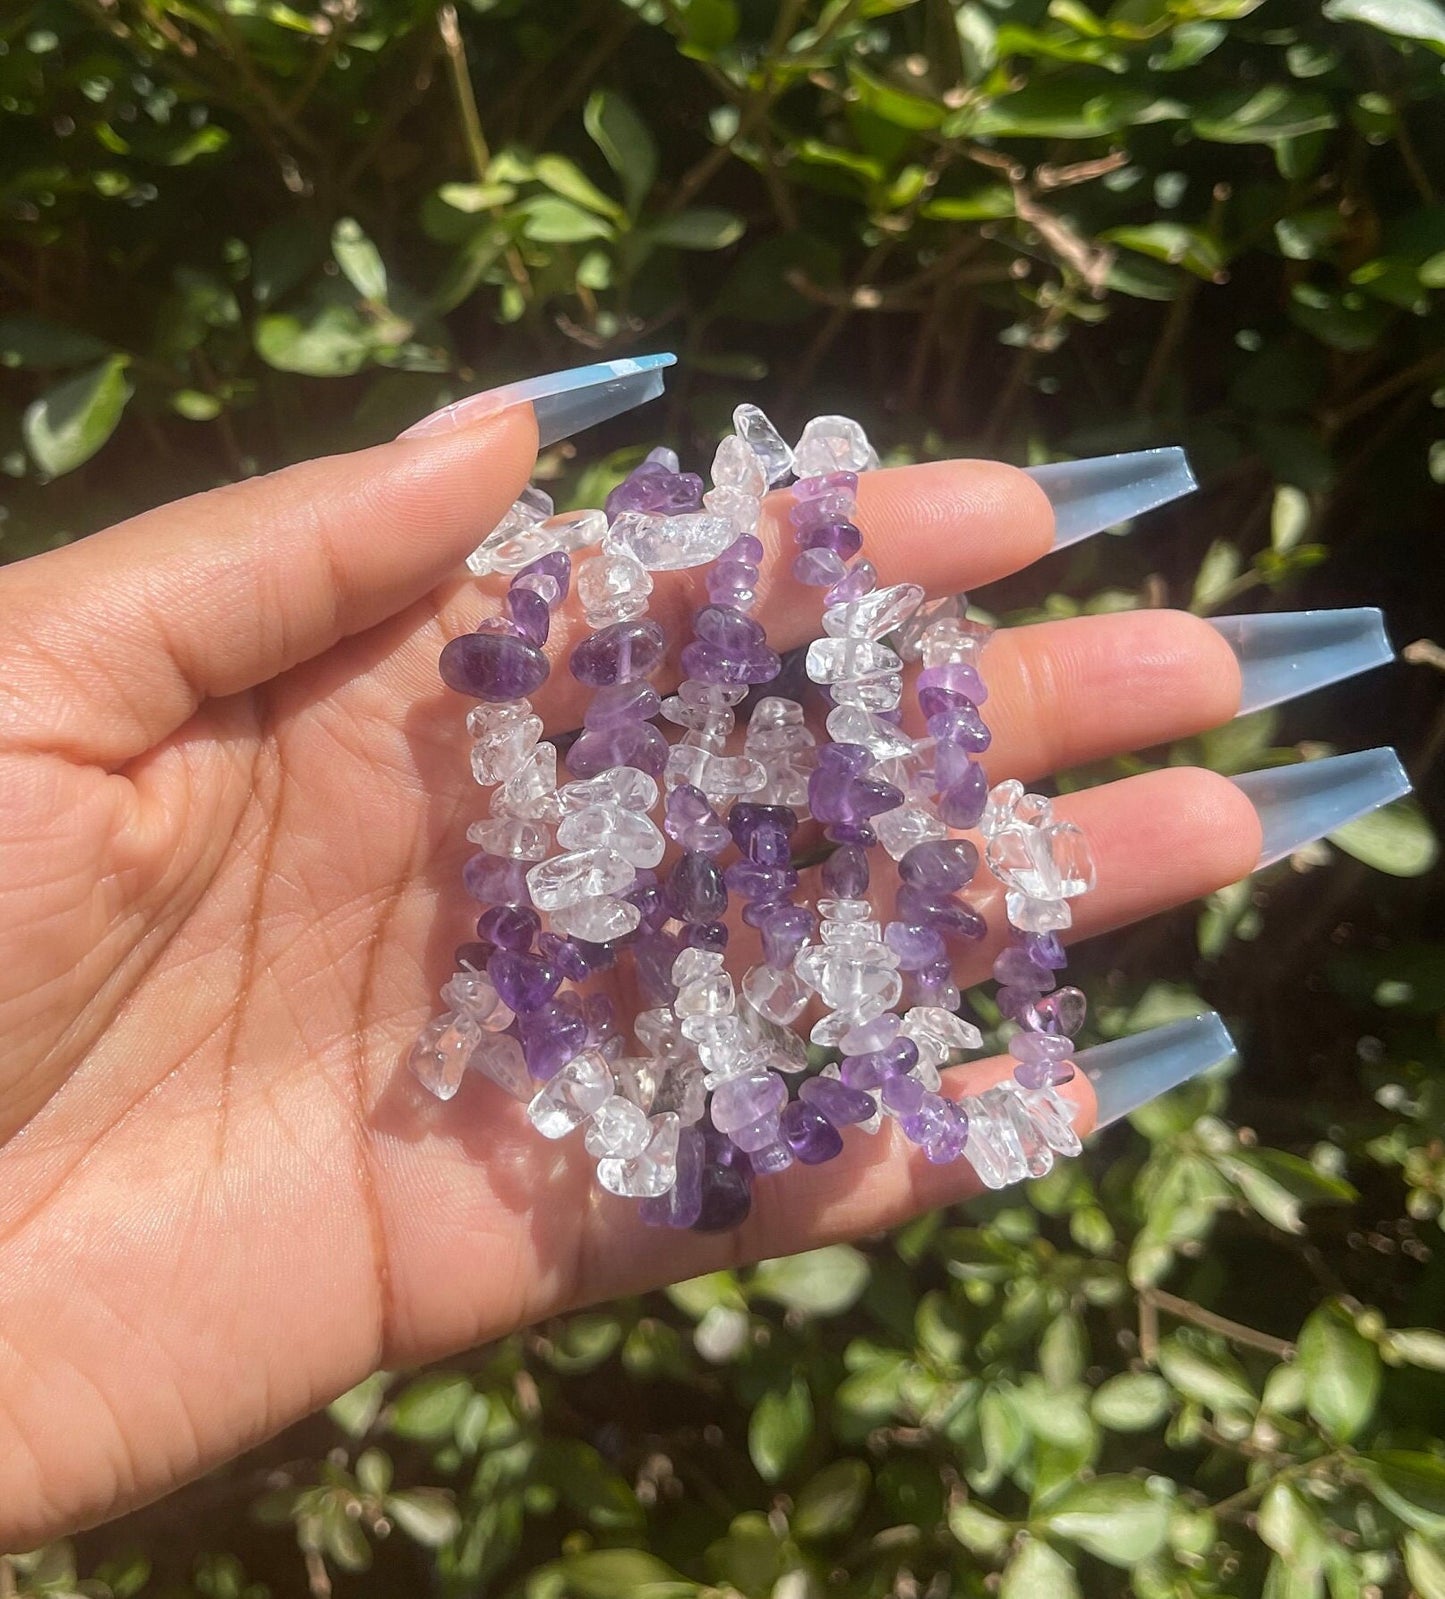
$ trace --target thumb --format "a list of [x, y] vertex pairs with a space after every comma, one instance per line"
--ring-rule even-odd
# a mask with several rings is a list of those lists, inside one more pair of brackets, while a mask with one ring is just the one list
[[434, 588], [503, 516], [528, 479], [542, 432], [548, 443], [559, 436], [558, 416], [579, 427], [660, 393], [660, 377], [619, 384], [617, 370], [641, 363], [617, 362], [510, 386], [459, 403], [387, 445], [306, 463], [164, 506], [78, 542], [0, 571], [0, 613], [8, 619], [0, 654], [0, 745], [49, 751], [112, 769], [145, 751], [188, 719], [202, 701], [252, 688], [393, 615]]

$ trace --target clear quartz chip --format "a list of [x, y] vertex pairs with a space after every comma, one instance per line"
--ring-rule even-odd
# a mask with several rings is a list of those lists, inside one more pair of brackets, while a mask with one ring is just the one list
[[948, 829], [930, 809], [916, 803], [902, 805], [872, 818], [871, 823], [881, 844], [892, 859], [899, 860], [918, 843], [944, 839], [948, 836]]
[[762, 461], [746, 441], [735, 434], [727, 434], [720, 442], [715, 453], [711, 470], [711, 480], [716, 487], [737, 490], [750, 497], [759, 498], [766, 492], [768, 481]]
[[742, 403], [733, 412], [733, 429], [758, 457], [769, 485], [776, 484], [793, 471], [793, 452], [769, 419], [758, 407], [749, 403]]
[[635, 867], [651, 869], [661, 862], [665, 849], [665, 838], [647, 813], [607, 804], [585, 806], [565, 814], [557, 830], [557, 843], [565, 849], [572, 850], [606, 847], [613, 848]]
[[895, 652], [886, 646], [868, 639], [844, 638], [826, 638], [816, 640], [809, 646], [806, 657], [806, 673], [814, 683], [829, 684], [898, 673], [901, 663]]
[[919, 642], [919, 653], [925, 667], [953, 664], [965, 664], [976, 668], [984, 646], [992, 636], [994, 629], [981, 622], [964, 617], [939, 618], [924, 629]]
[[509, 859], [537, 861], [546, 857], [550, 842], [547, 828], [538, 822], [516, 817], [502, 816], [471, 824], [466, 831], [468, 839], [490, 854]]
[[516, 1039], [504, 1033], [487, 1032], [483, 1035], [468, 1060], [468, 1068], [487, 1076], [515, 1100], [531, 1100], [536, 1086], [527, 1069], [521, 1047]]
[[597, 805], [609, 805], [640, 812], [650, 812], [656, 805], [659, 795], [657, 783], [652, 777], [636, 768], [624, 766], [614, 768], [591, 778], [569, 782], [557, 792], [562, 812], [568, 813]]
[[630, 902], [606, 895], [582, 900], [551, 912], [552, 927], [559, 935], [575, 937], [591, 943], [607, 943], [626, 936], [640, 925], [641, 911]]
[[588, 625], [597, 629], [640, 616], [646, 611], [648, 599], [653, 589], [653, 581], [644, 565], [626, 549], [606, 549], [602, 553], [579, 563], [575, 575], [576, 590]]
[[447, 1012], [432, 1019], [415, 1040], [408, 1055], [408, 1065], [421, 1084], [438, 1099], [449, 1100], [456, 1094], [471, 1055], [482, 1036], [481, 1028], [470, 1018]]
[[477, 782], [484, 785], [504, 782], [519, 768], [537, 746], [543, 730], [542, 720], [535, 716], [525, 716], [488, 729], [476, 737], [470, 756], [472, 773]]
[[647, 1147], [652, 1131], [646, 1113], [630, 1099], [619, 1094], [611, 1097], [597, 1108], [586, 1131], [584, 1141], [587, 1151], [595, 1157], [608, 1156], [630, 1158], [642, 1154]]
[[896, 724], [860, 706], [844, 704], [835, 706], [828, 714], [825, 724], [830, 737], [836, 742], [859, 744], [868, 749], [876, 762], [907, 757], [914, 749], [914, 739]]
[[1041, 933], [1063, 931], [1072, 925], [1072, 912], [1067, 900], [1039, 899], [1030, 897], [1011, 888], [1005, 895], [1005, 911], [1009, 923], [1020, 931]]
[[747, 1001], [759, 1015], [774, 1023], [785, 1026], [797, 1019], [809, 1002], [811, 992], [794, 972], [757, 964], [748, 972], [744, 980], [743, 989]]
[[1033, 899], [1064, 899], [1078, 897], [1094, 888], [1096, 877], [1092, 856], [1083, 832], [1072, 823], [1056, 822], [1045, 825], [1012, 825], [994, 833], [987, 841], [986, 856], [990, 869], [1005, 886]]
[[1050, 1147], [1060, 1155], [1073, 1156], [1081, 1152], [1082, 1144], [1073, 1126], [1075, 1107], [1051, 1087], [1029, 1090], [1016, 1090], [1035, 1125]]
[[794, 451], [793, 471], [800, 477], [822, 476], [837, 471], [862, 472], [877, 464], [877, 458], [862, 427], [851, 419], [839, 416], [820, 416], [809, 421]]
[[926, 1041], [941, 1051], [944, 1057], [954, 1050], [976, 1050], [982, 1047], [983, 1038], [979, 1029], [947, 1009], [933, 1005], [918, 1005], [910, 1008], [900, 1024], [900, 1033], [918, 1043], [921, 1052]]
[[857, 600], [828, 606], [823, 613], [824, 630], [830, 637], [858, 638], [876, 641], [898, 628], [913, 612], [923, 600], [923, 589], [916, 584], [902, 583], [873, 591]]
[[598, 1050], [588, 1049], [581, 1052], [565, 1065], [538, 1092], [528, 1107], [528, 1115], [534, 1126], [544, 1137], [558, 1140], [585, 1123], [614, 1093], [614, 1082], [609, 1064]]
[[467, 558], [467, 566], [476, 575], [495, 573], [511, 577], [545, 555], [560, 551], [574, 551], [599, 542], [607, 531], [606, 515], [598, 510], [581, 510], [554, 515], [542, 520], [515, 524], [511, 514]]
[[737, 487], [716, 487], [703, 494], [703, 507], [714, 515], [724, 517], [731, 523], [735, 539], [755, 533], [761, 519], [761, 500]]
[[608, 847], [565, 852], [528, 870], [527, 881], [534, 905], [538, 910], [550, 912], [576, 905], [584, 901], [625, 892], [635, 880], [636, 870], [621, 853]]
[[653, 1117], [650, 1122], [651, 1135], [645, 1149], [638, 1155], [628, 1158], [606, 1156], [598, 1162], [597, 1173], [600, 1184], [609, 1191], [622, 1197], [639, 1198], [656, 1198], [668, 1192], [675, 1183], [677, 1154], [682, 1123], [676, 1114], [665, 1113]]
[[490, 797], [489, 807], [493, 815], [527, 818], [539, 821], [553, 821], [559, 813], [556, 794], [557, 751], [554, 744], [545, 740], [537, 745], [523, 762]]
[[730, 517], [704, 510], [667, 516], [641, 512], [623, 512], [613, 521], [603, 551], [625, 551], [650, 572], [685, 569], [705, 564], [718, 556], [737, 536]]
[[514, 1018], [513, 1013], [501, 1000], [489, 976], [484, 972], [464, 966], [455, 972], [441, 990], [442, 1004], [488, 1032], [500, 1032], [509, 1026]]

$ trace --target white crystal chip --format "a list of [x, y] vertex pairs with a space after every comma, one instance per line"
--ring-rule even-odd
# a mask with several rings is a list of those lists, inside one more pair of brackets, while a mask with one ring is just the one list
[[608, 847], [566, 852], [540, 863], [527, 872], [527, 882], [536, 909], [549, 912], [575, 905], [585, 900], [616, 894], [630, 888], [636, 877], [635, 869], [620, 852]]
[[614, 1083], [610, 1067], [599, 1051], [588, 1049], [581, 1052], [565, 1065], [538, 1092], [528, 1107], [528, 1115], [537, 1131], [549, 1139], [560, 1139], [583, 1124], [614, 1094]]
[[617, 517], [609, 531], [604, 551], [623, 550], [649, 571], [679, 570], [702, 565], [716, 558], [738, 536], [729, 517], [700, 510], [668, 516], [637, 512], [624, 512]]
[[760, 408], [749, 403], [742, 403], [733, 411], [733, 423], [736, 433], [751, 449], [759, 459], [769, 485], [776, 484], [793, 471], [793, 452], [771, 421]]
[[877, 458], [861, 425], [846, 417], [827, 415], [814, 418], [808, 422], [794, 451], [793, 469], [799, 477], [819, 476], [841, 470], [864, 471], [877, 464]]

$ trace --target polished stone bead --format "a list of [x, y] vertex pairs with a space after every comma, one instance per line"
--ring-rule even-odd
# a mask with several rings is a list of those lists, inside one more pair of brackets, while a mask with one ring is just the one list
[[708, 684], [769, 684], [777, 675], [782, 663], [776, 652], [764, 644], [756, 643], [733, 653], [718, 645], [698, 638], [683, 648], [680, 659], [682, 671], [689, 677]]
[[700, 923], [690, 923], [684, 926], [681, 936], [684, 946], [711, 952], [721, 953], [726, 950], [729, 940], [729, 929], [725, 922], [715, 921]]
[[884, 934], [886, 944], [898, 956], [900, 969], [907, 972], [919, 971], [942, 960], [945, 954], [945, 944], [941, 933], [933, 927], [920, 923], [895, 921], [889, 923]]
[[561, 982], [561, 972], [543, 957], [505, 948], [494, 954], [488, 964], [487, 971], [501, 1000], [518, 1014], [533, 1012], [550, 1000]]
[[526, 641], [539, 648], [546, 644], [550, 628], [551, 612], [542, 596], [530, 589], [514, 583], [509, 590], [504, 603], [508, 617], [519, 633]]
[[529, 1070], [534, 1078], [546, 1081], [586, 1046], [587, 1025], [575, 1001], [569, 996], [562, 996], [518, 1018], [520, 1039]]
[[902, 1019], [893, 1012], [885, 1010], [875, 1017], [852, 1026], [843, 1033], [839, 1041], [839, 1048], [844, 1055], [870, 1054], [882, 1049], [893, 1041], [899, 1034]]
[[439, 1099], [449, 1100], [458, 1092], [470, 1056], [482, 1037], [481, 1029], [474, 1021], [447, 1011], [430, 1021], [412, 1045], [408, 1058], [409, 1068], [426, 1089]]
[[512, 860], [533, 861], [542, 859], [548, 853], [549, 841], [547, 828], [537, 822], [505, 815], [470, 824], [466, 837], [491, 855]]
[[844, 845], [834, 850], [823, 864], [821, 875], [824, 889], [830, 895], [843, 898], [859, 898], [868, 891], [870, 876], [867, 852], [856, 846]]
[[540, 933], [537, 938], [537, 952], [557, 968], [565, 979], [577, 983], [584, 981], [591, 974], [592, 968], [583, 950], [572, 940], [550, 932]]
[[580, 735], [566, 752], [565, 763], [568, 771], [574, 778], [585, 779], [595, 777], [616, 767], [632, 767], [655, 777], [662, 775], [668, 757], [669, 747], [666, 739], [658, 729], [646, 722], [625, 722], [602, 729], [588, 729]]
[[649, 720], [661, 712], [662, 698], [650, 684], [642, 680], [633, 680], [598, 689], [592, 698], [584, 714], [584, 727], [590, 730], [604, 730]]
[[762, 935], [764, 957], [769, 966], [780, 967], [789, 966], [799, 950], [811, 935], [816, 925], [815, 915], [804, 906], [778, 904], [763, 907], [763, 913], [757, 924]]
[[890, 1043], [875, 1051], [843, 1058], [840, 1069], [843, 1082], [851, 1087], [863, 1089], [879, 1088], [889, 1077], [910, 1071], [918, 1064], [919, 1056], [918, 1045], [911, 1039], [900, 1035]]
[[528, 1108], [528, 1115], [537, 1131], [549, 1139], [561, 1138], [585, 1123], [614, 1094], [614, 1082], [608, 1063], [599, 1052], [589, 1050], [578, 1053], [555, 1071]]
[[625, 512], [614, 523], [604, 547], [604, 552], [625, 551], [650, 572], [686, 569], [708, 564], [733, 542], [738, 529], [730, 517], [706, 510], [666, 516]]
[[813, 418], [806, 425], [794, 452], [794, 470], [801, 477], [846, 473], [850, 476], [876, 465], [877, 459], [862, 427], [848, 417], [826, 415]]
[[530, 869], [526, 877], [533, 904], [541, 911], [556, 911], [596, 897], [624, 893], [636, 878], [636, 868], [619, 852], [607, 846], [589, 849], [565, 852], [542, 862]]
[[941, 792], [938, 801], [938, 812], [941, 820], [949, 826], [958, 829], [966, 829], [977, 825], [987, 801], [987, 779], [983, 767], [974, 762], [964, 775]]
[[439, 659], [439, 671], [444, 682], [452, 689], [490, 703], [516, 700], [533, 694], [548, 677], [549, 665], [541, 650], [515, 634], [492, 631], [479, 631], [452, 639], [444, 646]]
[[804, 549], [794, 559], [791, 566], [792, 575], [802, 584], [812, 587], [831, 588], [840, 582], [847, 572], [846, 564], [833, 550], [825, 548]]
[[607, 805], [644, 813], [650, 812], [656, 804], [659, 793], [658, 786], [653, 777], [636, 769], [623, 767], [600, 774], [594, 778], [570, 782], [557, 792], [562, 811], [566, 814], [597, 805]]
[[692, 1229], [701, 1232], [718, 1232], [732, 1230], [746, 1220], [751, 1207], [750, 1171], [747, 1167], [725, 1166], [710, 1160], [702, 1169], [698, 1217], [692, 1224]]
[[783, 862], [788, 859], [788, 842], [798, 825], [797, 814], [789, 807], [738, 801], [729, 812], [728, 824], [731, 835], [741, 852], [762, 864], [779, 864], [778, 860], [770, 858], [778, 853], [771, 841], [760, 855], [753, 845], [761, 834], [772, 840], [781, 839]]
[[1068, 986], [1043, 996], [1036, 1002], [1034, 1019], [1039, 1030], [1062, 1036], [1075, 1037], [1083, 1027], [1087, 1013], [1087, 1002], [1083, 993], [1076, 987]]
[[[542, 579], [555, 586], [555, 597], [548, 602], [554, 609], [566, 599], [569, 589], [572, 564], [568, 554], [562, 551], [553, 551], [524, 567], [514, 580], [514, 586], [523, 582]], [[535, 592], [546, 594], [545, 590], [539, 586]]]
[[971, 881], [976, 872], [979, 858], [976, 846], [965, 840], [939, 840], [920, 843], [909, 850], [899, 862], [899, 876], [903, 882], [936, 892], [945, 893], [961, 888]]
[[850, 521], [836, 521], [797, 530], [797, 543], [803, 551], [827, 549], [834, 553], [845, 563], [858, 554], [862, 546], [862, 532]]
[[697, 474], [680, 472], [661, 461], [645, 461], [627, 476], [605, 499], [604, 510], [609, 521], [626, 512], [651, 512], [667, 514], [697, 509], [702, 504], [703, 482]]
[[636, 907], [612, 894], [587, 897], [552, 911], [552, 923], [558, 932], [591, 944], [606, 945], [627, 937], [640, 926], [640, 914]]
[[886, 1111], [895, 1117], [904, 1118], [914, 1116], [921, 1108], [925, 1094], [924, 1086], [917, 1078], [902, 1073], [888, 1078], [881, 1087], [880, 1096], [882, 1104]]
[[896, 630], [917, 608], [923, 598], [923, 588], [911, 583], [903, 583], [873, 590], [851, 602], [829, 603], [822, 614], [826, 634], [836, 637], [852, 637], [879, 640]]
[[469, 858], [463, 868], [463, 883], [468, 895], [484, 903], [499, 904], [526, 904], [531, 900], [526, 875], [526, 862], [498, 857], [479, 851]]
[[583, 640], [574, 648], [568, 665], [577, 681], [593, 687], [602, 687], [646, 677], [660, 666], [666, 651], [666, 640], [661, 627], [655, 621], [635, 619], [616, 623], [602, 629]]
[[849, 1087], [839, 1079], [819, 1076], [804, 1081], [799, 1088], [799, 1098], [821, 1113], [837, 1128], [865, 1122], [876, 1114], [877, 1105], [873, 1097], [862, 1090]]
[[1042, 826], [1016, 826], [1005, 828], [990, 838], [986, 847], [990, 869], [1007, 886], [1030, 898], [1048, 900], [1075, 898], [1095, 887], [1096, 875], [1092, 856], [1082, 831], [1071, 823], [1059, 823]]
[[1021, 941], [1023, 946], [1038, 965], [1054, 971], [1062, 970], [1067, 964], [1067, 951], [1055, 932], [1042, 933], [1025, 933]]
[[751, 902], [777, 901], [790, 895], [798, 888], [799, 878], [797, 872], [788, 866], [768, 866], [746, 860], [733, 862], [723, 874], [728, 890]]
[[924, 667], [917, 681], [920, 707], [926, 715], [934, 714], [934, 707], [925, 699], [932, 690], [953, 697], [937, 706], [939, 710], [946, 709], [953, 699], [964, 698], [977, 707], [986, 701], [988, 691], [977, 670], [971, 666], [960, 662]]
[[990, 747], [992, 735], [975, 706], [969, 701], [962, 700], [927, 718], [928, 733], [940, 744], [949, 744], [974, 754], [982, 753]]
[[685, 1126], [680, 1129], [676, 1156], [673, 1186], [660, 1196], [644, 1199], [639, 1208], [640, 1217], [648, 1225], [690, 1229], [698, 1222], [702, 1207], [702, 1177], [705, 1145], [702, 1134], [694, 1127]]
[[680, 920], [691, 922], [712, 922], [722, 915], [727, 905], [727, 892], [722, 873], [709, 857], [697, 851], [687, 851], [677, 861], [668, 877], [665, 891], [669, 907]]
[[540, 919], [530, 907], [518, 904], [496, 904], [479, 916], [476, 926], [478, 937], [503, 949], [523, 951], [529, 949], [541, 926]]
[[783, 1136], [796, 1159], [805, 1164], [822, 1164], [842, 1153], [843, 1141], [840, 1132], [821, 1110], [803, 1100], [795, 1100], [788, 1104], [779, 1119]]
[[770, 420], [756, 405], [744, 403], [736, 407], [733, 413], [733, 430], [756, 456], [767, 484], [776, 484], [793, 471], [793, 453]]
[[825, 595], [825, 605], [829, 607], [852, 604], [869, 594], [878, 586], [878, 574], [876, 568], [867, 558], [860, 558], [852, 563], [845, 574]]
[[1002, 949], [993, 962], [993, 976], [997, 982], [1035, 994], [1041, 995], [1054, 987], [1053, 970], [1036, 961], [1025, 946], [1014, 944]]

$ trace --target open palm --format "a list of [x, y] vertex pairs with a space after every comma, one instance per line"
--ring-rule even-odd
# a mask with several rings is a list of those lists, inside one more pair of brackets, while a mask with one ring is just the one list
[[[161, 1492], [328, 1400], [378, 1365], [429, 1359], [582, 1302], [880, 1227], [969, 1192], [966, 1167], [932, 1167], [889, 1139], [857, 1140], [840, 1161], [761, 1184], [749, 1223], [729, 1236], [657, 1233], [596, 1186], [581, 1146], [544, 1144], [516, 1105], [475, 1077], [449, 1106], [432, 1103], [399, 1064], [469, 928], [458, 876], [478, 798], [466, 771], [461, 702], [437, 684], [437, 650], [497, 602], [453, 574], [527, 479], [536, 436], [525, 408], [449, 434], [406, 440], [193, 498], [0, 573], [0, 1037], [0, 1540], [19, 1547]], [[991, 778], [1038, 778], [1060, 767], [1189, 734], [1233, 716], [1240, 682], [1232, 653], [1213, 631], [1185, 615], [1160, 611], [1053, 623], [1000, 636], [990, 647]], [[1248, 872], [1260, 842], [1254, 810], [1232, 785], [1205, 772], [1173, 769], [1076, 796], [1061, 807], [1090, 832], [1100, 876], [1074, 932], [1088, 935], [1213, 889]], [[878, 472], [863, 480], [859, 517], [884, 583], [908, 578], [944, 594], [1016, 571], [1049, 549], [1050, 511], [1038, 489], [1011, 468], [965, 461]], [[780, 648], [815, 632], [817, 597], [777, 574], [760, 610]], [[552, 732], [576, 725], [578, 706], [561, 669], [537, 698]], [[698, 583], [683, 573], [653, 597], [674, 640]], [[972, 1091], [1007, 1066], [955, 1068]], [[570, 643], [565, 616], [549, 651], [560, 663]], [[984, 975], [987, 950], [960, 977]], [[1070, 1085], [1088, 1119], [1087, 1086]]]

